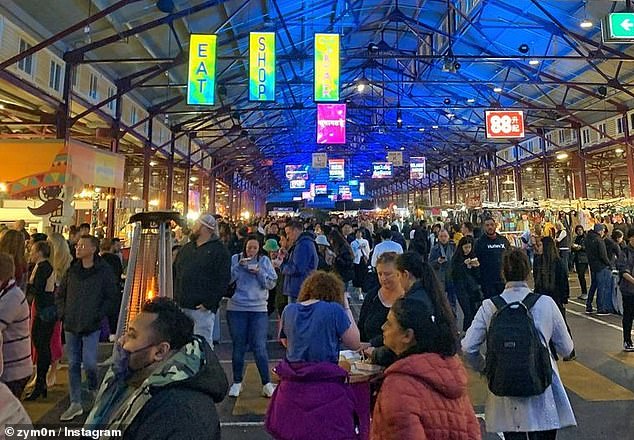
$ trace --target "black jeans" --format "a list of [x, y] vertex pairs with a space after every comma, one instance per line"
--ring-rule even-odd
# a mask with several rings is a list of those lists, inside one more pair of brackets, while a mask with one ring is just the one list
[[632, 344], [631, 330], [632, 332], [632, 326], [634, 319], [634, 296], [623, 296], [623, 314], [622, 318], [623, 332], [623, 339], [625, 343]]
[[36, 314], [32, 329], [32, 340], [37, 353], [37, 379], [38, 383], [46, 384], [46, 377], [51, 361], [51, 356], [50, 343], [55, 323], [55, 321], [49, 322], [42, 320]]
[[505, 440], [556, 440], [557, 430], [551, 430], [549, 431], [520, 432], [504, 432], [504, 436]]
[[588, 263], [575, 263], [576, 270], [578, 278], [581, 288], [581, 294], [586, 297], [588, 293], [587, 287], [586, 274], [588, 270]]

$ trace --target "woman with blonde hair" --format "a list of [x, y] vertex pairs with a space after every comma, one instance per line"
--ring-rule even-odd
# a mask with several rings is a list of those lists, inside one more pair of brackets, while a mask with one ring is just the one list
[[[51, 249], [51, 255], [50, 260], [55, 276], [55, 283], [56, 291], [69, 268], [73, 259], [66, 239], [59, 233], [53, 233], [47, 238]], [[47, 375], [47, 386], [52, 387], [56, 381], [56, 374], [59, 360], [63, 357], [63, 350], [61, 334], [62, 328], [61, 321], [57, 320], [54, 327], [51, 339], [51, 366]]]

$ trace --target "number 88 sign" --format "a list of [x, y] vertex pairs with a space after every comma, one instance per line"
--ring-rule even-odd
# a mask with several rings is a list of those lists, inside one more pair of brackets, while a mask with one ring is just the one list
[[492, 139], [525, 138], [523, 111], [485, 111], [486, 131], [487, 138]]

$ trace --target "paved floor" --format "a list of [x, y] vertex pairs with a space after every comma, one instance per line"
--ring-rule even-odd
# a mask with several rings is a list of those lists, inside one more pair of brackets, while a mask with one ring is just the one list
[[[584, 314], [584, 304], [574, 298], [568, 306], [567, 318], [575, 341], [577, 358], [574, 362], [559, 363], [562, 378], [567, 389], [578, 421], [578, 426], [560, 431], [558, 438], [574, 440], [619, 439], [634, 438], [634, 353], [628, 354], [622, 352], [622, 334], [620, 316], [588, 316]], [[226, 398], [218, 407], [223, 428], [223, 439], [234, 440], [269, 439], [262, 426], [268, 400], [260, 396], [261, 384], [253, 361], [249, 357], [245, 378], [245, 390], [239, 398]], [[61, 370], [59, 374], [60, 383], [54, 387], [46, 402], [30, 403], [24, 405], [37, 423], [57, 423], [58, 418], [68, 403], [65, 382], [66, 370]], [[485, 382], [475, 373], [470, 373], [469, 392], [477, 414], [483, 414], [487, 391]], [[231, 378], [231, 345], [225, 321], [223, 323], [222, 342], [216, 349], [228, 377]], [[283, 357], [283, 348], [274, 340], [275, 324], [272, 320], [270, 333], [269, 352], [272, 366]], [[573, 287], [573, 299], [578, 293], [576, 276], [572, 275], [570, 280]], [[498, 434], [485, 434], [485, 439], [498, 439]], [[108, 347], [104, 345], [102, 357], [106, 356]], [[358, 308], [358, 304], [353, 304], [353, 309]]]

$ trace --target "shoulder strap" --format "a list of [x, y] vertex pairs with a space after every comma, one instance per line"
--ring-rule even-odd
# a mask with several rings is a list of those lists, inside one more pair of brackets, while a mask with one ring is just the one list
[[541, 296], [533, 292], [530, 292], [522, 301], [522, 302], [526, 307], [529, 310], [533, 307], [538, 299]]
[[492, 297], [491, 300], [497, 309], [498, 310], [502, 309], [508, 303], [499, 295]]

